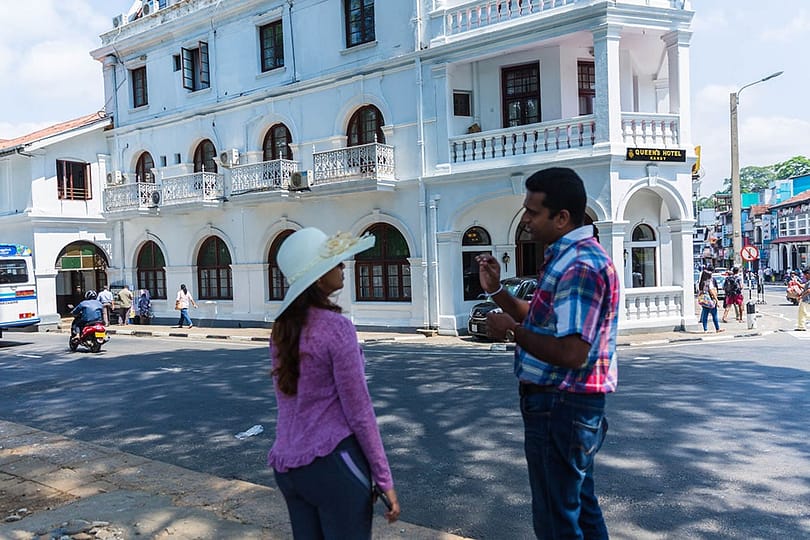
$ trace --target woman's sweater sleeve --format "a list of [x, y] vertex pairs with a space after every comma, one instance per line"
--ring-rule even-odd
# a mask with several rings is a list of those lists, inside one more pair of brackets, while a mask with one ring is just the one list
[[356, 330], [349, 320], [345, 319], [335, 334], [330, 346], [331, 352], [333, 374], [343, 412], [352, 431], [355, 435], [369, 463], [374, 481], [384, 490], [393, 488], [393, 481], [367, 385], [365, 375], [364, 357], [357, 339]]

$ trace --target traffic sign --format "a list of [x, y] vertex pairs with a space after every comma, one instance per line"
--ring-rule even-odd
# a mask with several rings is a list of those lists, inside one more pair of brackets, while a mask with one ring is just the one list
[[758, 249], [754, 246], [746, 246], [742, 248], [740, 253], [743, 260], [748, 261], [753, 261], [759, 258], [759, 253]]

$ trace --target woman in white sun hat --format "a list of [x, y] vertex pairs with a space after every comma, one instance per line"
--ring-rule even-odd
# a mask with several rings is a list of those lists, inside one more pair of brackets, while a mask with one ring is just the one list
[[328, 298], [344, 286], [343, 261], [374, 246], [375, 238], [369, 234], [358, 238], [342, 232], [330, 237], [315, 228], [304, 228], [287, 237], [278, 251], [277, 262], [290, 287], [275, 317], [270, 348], [272, 371], [278, 409], [276, 439], [268, 456], [268, 464], [273, 468], [277, 484], [285, 498], [295, 538], [369, 539], [371, 534], [374, 483], [384, 494], [392, 506], [384, 514], [390, 523], [398, 519], [400, 508], [365, 378], [364, 359], [353, 324], [341, 314], [341, 309]]

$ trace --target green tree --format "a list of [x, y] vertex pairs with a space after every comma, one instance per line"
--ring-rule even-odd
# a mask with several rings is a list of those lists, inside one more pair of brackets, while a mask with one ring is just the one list
[[[741, 192], [748, 193], [759, 191], [768, 187], [771, 182], [777, 179], [774, 169], [776, 165], [762, 167], [754, 166], [749, 166], [745, 167], [740, 170], [740, 184]], [[724, 191], [730, 192], [731, 188], [731, 179], [724, 179]]]
[[796, 156], [782, 163], [778, 163], [773, 166], [777, 179], [783, 179], [810, 174], [810, 159], [803, 156]]

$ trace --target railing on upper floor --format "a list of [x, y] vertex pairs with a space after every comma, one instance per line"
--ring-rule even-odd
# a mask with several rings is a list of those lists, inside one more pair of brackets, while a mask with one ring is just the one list
[[367, 144], [313, 153], [313, 161], [314, 185], [325, 184], [355, 178], [371, 178], [379, 180], [395, 180], [394, 147], [380, 143]]
[[591, 147], [595, 141], [595, 120], [592, 114], [564, 120], [557, 120], [469, 134], [449, 138], [451, 164], [488, 160], [574, 148]]
[[231, 194], [236, 195], [250, 192], [276, 190], [284, 190], [288, 188], [291, 174], [298, 171], [298, 162], [284, 159], [278, 159], [256, 163], [231, 167]]
[[669, 148], [678, 147], [680, 143], [680, 135], [679, 116], [672, 114], [640, 113], [622, 113], [621, 125], [623, 141], [628, 147], [660, 147]]
[[[538, 13], [545, 12], [576, 3], [592, 3], [592, 0], [470, 0], [450, 7], [445, 10], [444, 22], [445, 26], [444, 35], [449, 36], [455, 35], [500, 23], [514, 20]], [[677, 9], [691, 9], [691, 4], [689, 0], [617, 0], [616, 3], [623, 3]]]
[[160, 195], [161, 187], [151, 182], [138, 182], [106, 187], [104, 190], [104, 208], [105, 212], [115, 212], [131, 210], [142, 210], [157, 207], [160, 200]]
[[194, 202], [218, 201], [224, 198], [224, 188], [223, 175], [211, 172], [197, 172], [162, 179], [162, 206], [173, 205]]

